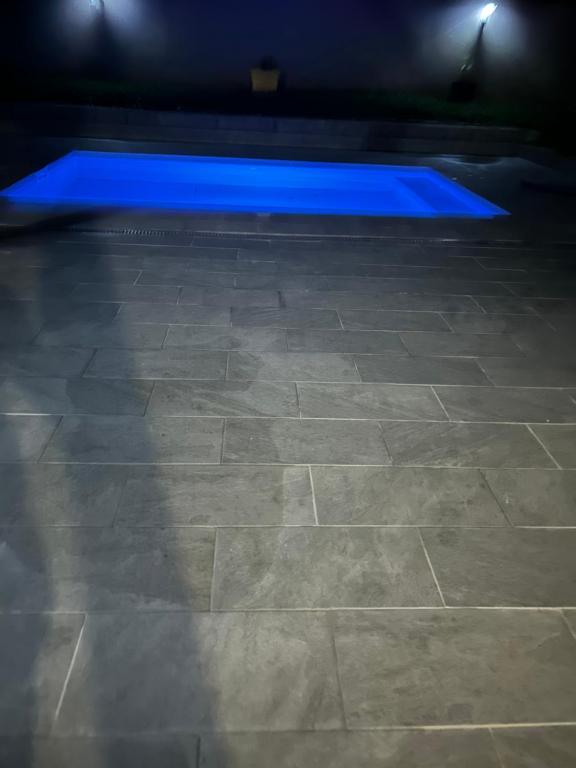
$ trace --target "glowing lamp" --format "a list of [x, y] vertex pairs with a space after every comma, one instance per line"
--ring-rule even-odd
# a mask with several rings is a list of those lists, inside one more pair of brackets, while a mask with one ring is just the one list
[[489, 19], [490, 19], [497, 9], [498, 5], [495, 3], [487, 3], [481, 10], [479, 14], [479, 19], [482, 24], [487, 23]]

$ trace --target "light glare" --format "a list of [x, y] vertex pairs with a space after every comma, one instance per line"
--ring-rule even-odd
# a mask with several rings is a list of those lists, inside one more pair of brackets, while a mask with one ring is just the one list
[[481, 10], [479, 16], [481, 23], [486, 23], [494, 13], [498, 7], [496, 3], [487, 3]]

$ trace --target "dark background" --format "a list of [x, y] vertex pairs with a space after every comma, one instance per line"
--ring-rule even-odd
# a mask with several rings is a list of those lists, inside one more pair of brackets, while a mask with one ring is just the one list
[[[237, 111], [261, 111], [392, 116], [442, 116], [442, 103], [477, 37], [482, 0], [253, 0], [102, 0], [102, 9], [91, 7], [90, 0], [5, 0], [0, 11], [0, 64], [4, 73], [2, 94], [5, 100], [33, 98], [151, 107]], [[573, 51], [576, 22], [576, 0], [504, 0], [487, 26], [482, 42], [479, 102], [485, 106], [469, 113], [490, 120], [539, 124], [541, 120], [565, 120], [575, 112], [572, 102], [576, 82]], [[276, 57], [285, 76], [286, 92], [271, 105], [248, 101], [249, 70], [264, 55]]]

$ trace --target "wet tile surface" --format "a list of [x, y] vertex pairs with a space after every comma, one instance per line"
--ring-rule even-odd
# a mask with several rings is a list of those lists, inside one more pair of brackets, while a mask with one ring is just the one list
[[41, 457], [51, 437], [59, 422], [59, 418], [55, 416], [22, 416], [0, 415], [0, 461], [12, 462], [29, 461], [35, 461]]
[[324, 464], [390, 464], [390, 457], [379, 425], [372, 422], [317, 420], [256, 420], [246, 419], [242, 420], [230, 420], [227, 425], [223, 457], [225, 462], [236, 463]]
[[232, 352], [229, 359], [228, 372], [228, 379], [242, 379], [280, 381], [358, 381], [359, 377], [352, 357], [348, 355], [309, 353], [286, 353], [282, 354], [241, 352]]
[[303, 525], [314, 524], [314, 507], [308, 469], [304, 467], [282, 467], [262, 466], [258, 467], [210, 466], [204, 467], [162, 467], [133, 468], [128, 477], [117, 517], [118, 524], [134, 526], [193, 525], [239, 526], [260, 525]]
[[48, 737], [31, 739], [20, 737], [0, 739], [0, 761], [4, 764], [18, 766], [25, 768], [74, 768], [80, 765], [91, 768], [154, 768], [159, 765], [168, 765], [172, 768], [196, 768], [197, 762], [198, 741], [194, 736], [174, 737], [153, 737], [68, 738]]
[[360, 528], [310, 528], [288, 529], [226, 529], [218, 532], [215, 568], [213, 604], [216, 609], [268, 609], [341, 607], [432, 606], [440, 605], [441, 601], [416, 531]]
[[407, 351], [400, 341], [399, 335], [391, 332], [339, 331], [309, 331], [287, 330], [287, 337], [288, 351], [292, 352], [321, 353], [349, 353], [361, 355], [366, 354], [375, 355], [392, 353], [396, 354], [407, 355]]
[[494, 740], [504, 768], [529, 768], [533, 766], [545, 768], [562, 768], [576, 762], [576, 728], [572, 727], [554, 728], [543, 728], [504, 730], [497, 729], [494, 733]]
[[107, 526], [113, 523], [119, 504], [124, 482], [121, 469], [114, 467], [88, 466], [65, 464], [23, 464], [16, 469], [12, 464], [0, 465], [0, 526], [12, 525], [21, 526], [70, 525]]
[[49, 729], [55, 716], [60, 696], [84, 620], [82, 615], [44, 615], [0, 614], [0, 634], [3, 651], [0, 658], [0, 734], [26, 734]]
[[467, 356], [476, 357], [501, 355], [510, 357], [523, 355], [522, 351], [511, 338], [503, 334], [472, 334], [413, 332], [415, 333], [402, 333], [401, 338], [411, 354], [425, 356]]
[[467, 732], [433, 733], [397, 731], [385, 733], [369, 732], [362, 733], [342, 732], [320, 733], [232, 734], [202, 738], [201, 743], [200, 768], [267, 768], [272, 765], [282, 768], [329, 765], [333, 768], [348, 768], [351, 764], [361, 768], [419, 768], [424, 765], [430, 768], [454, 768], [464, 764], [469, 768], [500, 768], [488, 733]]
[[136, 351], [128, 356], [121, 350], [98, 350], [87, 370], [87, 375], [104, 378], [134, 378], [157, 379], [167, 378], [198, 379], [223, 379], [226, 371], [226, 355], [222, 352], [192, 352], [188, 350], [168, 349], [155, 352], [147, 351]]
[[[99, 732], [134, 733], [167, 730], [196, 730], [210, 731], [339, 729], [343, 725], [334, 658], [327, 619], [321, 614], [233, 613], [229, 614], [158, 614], [114, 616], [95, 615], [88, 618], [56, 728], [60, 734], [89, 735], [94, 729], [92, 714], [95, 708], [99, 713]], [[93, 668], [100, 670], [96, 679], [92, 674]], [[159, 658], [157, 648], [163, 648], [164, 652]]]
[[459, 611], [412, 611], [352, 612], [335, 615], [335, 637], [347, 724], [351, 728], [431, 725], [504, 724], [572, 721], [576, 705], [576, 643], [559, 615], [545, 612]]
[[576, 426], [571, 425], [559, 426], [535, 425], [533, 429], [535, 433], [546, 447], [556, 461], [564, 468], [576, 468]]
[[151, 382], [141, 382], [110, 380], [67, 379], [33, 377], [28, 378], [9, 378], [0, 383], [0, 413], [60, 414], [144, 415], [152, 389]]
[[499, 526], [506, 525], [506, 520], [485, 481], [477, 470], [373, 467], [367, 468], [319, 467], [312, 469], [319, 523], [329, 525], [400, 525]]
[[576, 538], [576, 531], [540, 530], [451, 530], [428, 530], [423, 532], [424, 541], [446, 603], [453, 606], [532, 606], [555, 607], [576, 605], [576, 565], [573, 555]]
[[285, 383], [248, 381], [244, 382], [232, 381], [203, 383], [186, 381], [170, 382], [162, 381], [155, 384], [154, 390], [148, 409], [149, 414], [168, 416], [290, 416], [297, 417], [299, 413], [295, 384]]
[[249, 237], [216, 232], [214, 217], [195, 219], [194, 228], [172, 233], [174, 218], [115, 214], [106, 232], [33, 232], [0, 247], [0, 448], [0, 764], [49, 768], [169, 765], [178, 768], [304, 768], [351, 765], [361, 768], [566, 768], [574, 762], [571, 727], [549, 727], [576, 722], [576, 574], [573, 563], [576, 499], [576, 379], [574, 274], [569, 247], [522, 248], [513, 241], [534, 238], [517, 223], [506, 248], [489, 244], [510, 222], [482, 222], [482, 246], [468, 246], [469, 222], [424, 222], [434, 241], [421, 238], [420, 222], [397, 224], [382, 238], [358, 238], [353, 218], [345, 239], [286, 234], [301, 227], [293, 216], [277, 219], [282, 232]]
[[80, 417], [70, 416], [63, 419], [44, 454], [44, 461], [54, 461], [108, 463], [215, 463], [219, 461], [222, 437], [222, 421], [218, 419], [205, 419], [199, 420], [166, 418], [158, 417], [146, 419], [135, 417]]
[[205, 611], [209, 608], [213, 558], [214, 532], [202, 529], [177, 530], [108, 528], [45, 528], [39, 538], [34, 528], [0, 529], [0, 577], [5, 589], [0, 604], [1, 610], [48, 611], [122, 610], [166, 610], [187, 608]]
[[400, 465], [409, 465], [498, 468], [505, 467], [515, 468], [534, 467], [548, 468], [555, 466], [546, 452], [525, 426], [504, 424], [477, 424], [382, 422], [385, 439], [394, 463]]
[[239, 328], [195, 326], [182, 326], [174, 325], [169, 328], [164, 345], [166, 347], [183, 347], [191, 349], [222, 350], [230, 351], [235, 350], [244, 350], [264, 352], [287, 352], [286, 331], [279, 329], [245, 328]]
[[513, 422], [572, 423], [576, 422], [576, 403], [568, 392], [546, 389], [455, 387], [439, 387], [435, 390], [450, 418], [455, 421], [480, 422]]
[[389, 356], [376, 355], [366, 356], [356, 355], [355, 361], [362, 380], [368, 382], [379, 382], [440, 385], [444, 384], [479, 385], [490, 385], [490, 382], [475, 360], [451, 358], [442, 358], [438, 359], [422, 357], [397, 360]]
[[446, 416], [433, 391], [426, 387], [402, 386], [379, 384], [298, 384], [298, 397], [303, 418], [395, 419], [446, 421]]

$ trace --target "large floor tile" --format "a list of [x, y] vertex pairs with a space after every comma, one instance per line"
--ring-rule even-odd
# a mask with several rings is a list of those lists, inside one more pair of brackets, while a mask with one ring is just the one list
[[340, 329], [341, 325], [337, 313], [332, 310], [279, 309], [255, 307], [251, 308], [232, 308], [232, 326], [291, 328], [309, 328]]
[[284, 381], [358, 381], [359, 377], [351, 355], [322, 353], [270, 353], [230, 352], [228, 371], [228, 379]]
[[151, 736], [153, 737], [67, 738], [39, 738], [17, 737], [0, 739], [0, 764], [22, 768], [104, 768], [158, 768], [158, 766], [168, 766], [172, 768], [197, 768], [198, 740], [192, 736]]
[[215, 534], [209, 529], [111, 528], [55, 527], [38, 529], [12, 527], [0, 529], [0, 578], [5, 588], [0, 598], [0, 608], [4, 610], [49, 611], [118, 610], [165, 610], [186, 608], [209, 610]]
[[366, 467], [320, 467], [312, 469], [318, 518], [321, 525], [406, 525], [499, 526], [506, 525], [506, 521], [481, 474], [476, 470], [446, 469]]
[[437, 359], [424, 357], [395, 359], [390, 356], [372, 355], [362, 356], [358, 355], [354, 359], [363, 382], [379, 382], [440, 385], [445, 384], [478, 385], [490, 385], [489, 381], [475, 360], [456, 359], [448, 357]]
[[108, 283], [104, 285], [96, 283], [84, 283], [76, 286], [70, 295], [74, 301], [86, 301], [141, 302], [175, 304], [178, 298], [179, 290], [177, 286], [145, 285], [132, 285]]
[[34, 344], [46, 347], [64, 347], [73, 346], [81, 348], [92, 348], [99, 347], [103, 348], [138, 349], [161, 349], [168, 327], [165, 325], [142, 325], [117, 321], [100, 323], [87, 321], [72, 321], [63, 325], [59, 320], [57, 324], [48, 323], [35, 340]]
[[449, 325], [444, 321], [439, 313], [426, 312], [393, 311], [371, 310], [344, 310], [340, 312], [343, 327], [348, 330], [380, 330], [403, 331], [450, 331]]
[[56, 728], [60, 733], [89, 734], [95, 732], [157, 732], [169, 730], [205, 731], [337, 729], [343, 725], [332, 643], [326, 616], [317, 613], [179, 614], [169, 615], [156, 613], [136, 616], [88, 616], [85, 628]]
[[235, 463], [328, 464], [364, 464], [385, 465], [391, 462], [381, 430], [377, 424], [371, 422], [274, 419], [264, 419], [250, 420], [229, 420], [226, 428], [223, 458], [225, 462]]
[[180, 304], [198, 304], [210, 307], [222, 307], [226, 308], [235, 307], [271, 307], [278, 308], [280, 304], [279, 291], [269, 291], [225, 289], [204, 289], [184, 287], [180, 299]]
[[230, 312], [228, 308], [217, 308], [178, 304], [163, 304], [134, 303], [123, 305], [118, 316], [119, 319], [125, 322], [137, 323], [184, 324], [210, 326], [214, 325], [221, 326], [228, 326], [230, 322]]
[[414, 332], [401, 334], [402, 340], [411, 354], [425, 356], [506, 356], [510, 357], [517, 356], [523, 356], [523, 353], [510, 337], [502, 334], [470, 334]]
[[452, 606], [509, 606], [542, 607], [576, 606], [576, 560], [573, 555], [576, 544], [576, 531], [509, 529], [503, 530], [455, 529], [431, 530], [423, 531], [426, 547], [446, 603]]
[[425, 279], [335, 276], [322, 276], [275, 274], [242, 274], [237, 277], [237, 286], [241, 288], [258, 289], [328, 291], [337, 291], [372, 292], [398, 294], [396, 293], [466, 296], [510, 296], [510, 292], [503, 284], [495, 282], [486, 282], [458, 279]]
[[404, 293], [393, 294], [344, 291], [292, 291], [286, 290], [281, 293], [288, 308], [329, 308], [338, 310], [359, 309], [370, 309], [408, 311], [448, 312], [481, 312], [478, 306], [470, 297], [460, 296], [452, 296], [412, 295]]
[[112, 524], [117, 511], [124, 482], [121, 468], [59, 464], [23, 464], [18, 467], [7, 463], [0, 466], [0, 525], [35, 526], [62, 525], [105, 526]]
[[233, 288], [234, 284], [234, 276], [233, 272], [228, 273], [227, 263], [222, 265], [226, 268], [224, 271], [207, 271], [190, 269], [169, 271], [163, 269], [155, 270], [144, 270], [138, 279], [137, 286], [156, 287], [179, 286], [208, 287], [214, 287]]
[[59, 422], [59, 416], [12, 416], [0, 415], [0, 461], [7, 462], [33, 461], [39, 459]]
[[576, 526], [576, 472], [551, 470], [490, 470], [484, 472], [487, 481], [511, 523], [518, 526]]
[[28, 378], [9, 378], [0, 383], [0, 412], [7, 413], [58, 414], [99, 414], [122, 415], [144, 415], [153, 383], [142, 381], [101, 380], [81, 378], [70, 379], [56, 378], [26, 377]]
[[360, 383], [350, 384], [311, 384], [298, 384], [298, 397], [303, 418], [393, 419], [422, 420], [446, 420], [446, 415], [431, 388], [423, 387]]
[[223, 734], [201, 738], [200, 768], [301, 768], [320, 768], [325, 765], [334, 768], [451, 768], [500, 768], [496, 754], [488, 733], [476, 731], [460, 732], [456, 731], [439, 733], [419, 731], [393, 731], [387, 732], [355, 732], [248, 734]]
[[502, 424], [478, 424], [382, 422], [385, 439], [394, 463], [400, 465], [410, 465], [495, 468], [525, 468], [538, 467], [547, 468], [555, 466], [546, 452], [525, 426]]
[[0, 734], [30, 734], [36, 732], [47, 732], [51, 726], [83, 623], [84, 617], [80, 615], [44, 615], [0, 614]]
[[567, 392], [552, 389], [475, 387], [437, 387], [436, 392], [449, 416], [453, 421], [510, 422], [576, 423], [576, 404]]
[[508, 729], [497, 729], [493, 730], [493, 737], [503, 768], [567, 768], [567, 766], [576, 764], [576, 727], [551, 727], [547, 728]]
[[565, 387], [576, 386], [576, 364], [560, 361], [554, 362], [537, 358], [520, 359], [520, 358], [511, 359], [503, 358], [483, 358], [478, 362], [493, 383], [498, 386], [545, 387]]
[[216, 327], [196, 326], [170, 326], [164, 345], [166, 347], [179, 346], [194, 349], [227, 350], [225, 351], [240, 350], [271, 352], [287, 352], [286, 331], [282, 329], [252, 328], [232, 328], [221, 326]]
[[219, 463], [222, 435], [222, 419], [194, 419], [122, 417], [86, 417], [68, 416], [63, 418], [43, 457], [47, 461], [59, 461], [97, 463]]
[[335, 638], [347, 723], [353, 728], [435, 725], [466, 725], [559, 722], [573, 722], [576, 716], [576, 645], [561, 617], [555, 613], [535, 611], [443, 610], [391, 610], [335, 614]]
[[[246, 381], [247, 382], [233, 381], [198, 382], [184, 381], [172, 382], [163, 381], [156, 382], [147, 414], [171, 416], [221, 416], [225, 417], [260, 416], [290, 416], [297, 417], [299, 413], [295, 384], [287, 383]], [[2, 388], [0, 384], [0, 406], [2, 402]]]
[[263, 466], [259, 467], [209, 466], [203, 467], [133, 467], [122, 496], [117, 523], [133, 526], [196, 525], [232, 526], [267, 525], [301, 525], [314, 524], [314, 509], [308, 469], [304, 467], [283, 467]]
[[86, 375], [103, 378], [165, 379], [206, 379], [211, 380], [224, 379], [227, 357], [226, 353], [217, 351], [193, 352], [185, 349], [171, 348], [163, 350], [136, 350], [129, 354], [123, 351], [110, 349], [98, 350], [87, 370]]
[[31, 347], [0, 348], [0, 376], [54, 376], [71, 377], [81, 375], [92, 356], [92, 350], [80, 349], [50, 350]]
[[317, 353], [392, 354], [408, 355], [407, 351], [401, 342], [398, 334], [391, 332], [339, 331], [287, 330], [287, 336], [288, 352]]
[[472, 333], [476, 334], [489, 333], [500, 333], [504, 334], [528, 332], [550, 327], [545, 320], [533, 316], [506, 314], [455, 313], [453, 314], [443, 314], [443, 318], [453, 331], [461, 333]]
[[213, 605], [214, 609], [281, 609], [410, 606], [438, 606], [441, 601], [417, 531], [381, 528], [346, 528], [306, 527], [302, 528], [276, 528], [222, 529], [218, 530], [214, 570]]
[[570, 425], [535, 425], [533, 428], [535, 433], [543, 443], [556, 461], [564, 468], [569, 468], [576, 469], [576, 426]]

